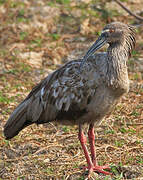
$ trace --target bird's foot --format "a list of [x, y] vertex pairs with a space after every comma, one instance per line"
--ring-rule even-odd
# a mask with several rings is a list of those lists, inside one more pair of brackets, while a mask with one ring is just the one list
[[107, 165], [103, 166], [99, 166], [97, 165], [92, 168], [93, 170], [93, 171], [101, 173], [107, 175], [112, 175], [112, 173], [105, 171], [103, 170], [106, 169], [110, 170], [111, 168]]
[[107, 165], [103, 166], [94, 165], [90, 167], [84, 167], [84, 169], [88, 169], [89, 170], [88, 177], [89, 179], [91, 175], [91, 174], [93, 171], [99, 173], [101, 173], [107, 175], [111, 175], [113, 174], [107, 171], [104, 171], [104, 169], [109, 169], [107, 170], [111, 169], [110, 166]]

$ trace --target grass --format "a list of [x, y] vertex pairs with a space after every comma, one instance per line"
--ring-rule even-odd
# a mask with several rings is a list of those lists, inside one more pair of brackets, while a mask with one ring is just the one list
[[[41, 125], [37, 126], [33, 125], [25, 129], [17, 136], [10, 141], [5, 140], [2, 133], [2, 129], [9, 116], [15, 107], [23, 100], [33, 87], [37, 83], [58, 66], [57, 64], [63, 63], [69, 54], [73, 54], [76, 58], [87, 50], [89, 41], [94, 41], [100, 33], [105, 23], [112, 21], [123, 21], [127, 24], [129, 21], [136, 22], [133, 17], [125, 17], [121, 14], [115, 11], [110, 11], [106, 12], [105, 1], [96, 1], [96, 4], [99, 9], [95, 7], [95, 0], [88, 3], [76, 2], [73, 3], [68, 0], [41, 1], [30, 1], [27, 3], [14, 0], [6, 1], [0, 0], [0, 5], [6, 9], [6, 13], [1, 14], [1, 24], [0, 35], [1, 39], [0, 46], [0, 128], [0, 158], [3, 162], [0, 161], [0, 179], [32, 179], [36, 180], [41, 179], [77, 179], [81, 180], [87, 177], [86, 173], [82, 170], [82, 166], [86, 165], [85, 159], [78, 139], [78, 127], [72, 127], [53, 124]], [[143, 115], [142, 112], [143, 104], [142, 100], [143, 92], [142, 86], [143, 81], [139, 66], [135, 61], [142, 56], [143, 51], [140, 45], [143, 37], [141, 28], [137, 35], [137, 48], [132, 54], [132, 58], [128, 61], [129, 71], [129, 77], [132, 81], [129, 93], [124, 96], [109, 118], [105, 119], [99, 128], [96, 129], [96, 140], [97, 158], [100, 164], [111, 164], [116, 166], [111, 170], [115, 172], [114, 179], [122, 179], [125, 174], [123, 168], [126, 164], [128, 171], [131, 167], [131, 172], [135, 171], [142, 173], [138, 176], [143, 177], [143, 169], [142, 171], [143, 160], [142, 156], [143, 152], [143, 144], [142, 140], [143, 136], [142, 119]], [[20, 54], [32, 52], [38, 53], [43, 52], [41, 57], [42, 65], [37, 67], [30, 63], [29, 59], [22, 59]], [[86, 31], [81, 33], [81, 26], [89, 19]], [[107, 176], [96, 175], [96, 179], [111, 179]], [[129, 6], [133, 6], [142, 7], [136, 1], [134, 4], [128, 3]], [[53, 7], [53, 13], [48, 14], [47, 6], [50, 6], [50, 11]], [[86, 37], [83, 42], [77, 41], [78, 37]], [[39, 23], [46, 24], [46, 28], [38, 27]]]
[[11, 104], [9, 103], [14, 102], [15, 98], [16, 97], [8, 97], [0, 92], [0, 103], [7, 104]]
[[26, 39], [28, 35], [28, 32], [26, 32], [22, 31], [21, 33], [20, 31], [20, 35], [19, 39], [22, 41]]
[[56, 0], [56, 4], [57, 3], [65, 5], [69, 5], [70, 4], [70, 0]]

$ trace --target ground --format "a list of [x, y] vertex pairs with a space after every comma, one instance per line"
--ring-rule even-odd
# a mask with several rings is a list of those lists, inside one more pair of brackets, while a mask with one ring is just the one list
[[[119, 21], [130, 24], [137, 25], [142, 23], [131, 16], [121, 8], [115, 2], [111, 1], [98, 0], [94, 1], [88, 0], [40, 0], [34, 1], [22, 0], [0, 0], [0, 17], [1, 21], [0, 30], [0, 179], [34, 180], [43, 179], [83, 180], [87, 178], [87, 172], [84, 172], [82, 168], [86, 163], [80, 144], [77, 137], [78, 127], [75, 126], [71, 127], [52, 124], [41, 125], [39, 126], [33, 125], [25, 129], [17, 136], [9, 141], [5, 140], [3, 133], [3, 127], [9, 116], [14, 109], [26, 96], [34, 86], [36, 84], [49, 73], [59, 67], [64, 63], [70, 60], [81, 57], [84, 55], [88, 48], [97, 38], [105, 24], [115, 21]], [[106, 118], [96, 130], [96, 144], [97, 156], [99, 164], [111, 164], [113, 175], [112, 177], [93, 173], [91, 179], [143, 179], [143, 54], [143, 26], [137, 28], [137, 44], [131, 58], [128, 62], [128, 67], [130, 82], [130, 90], [128, 94], [124, 95], [120, 102], [110, 117]], [[141, 16], [143, 15], [141, 0], [134, 1], [124, 0], [123, 4], [133, 12]], [[105, 47], [102, 51], [106, 51]]]

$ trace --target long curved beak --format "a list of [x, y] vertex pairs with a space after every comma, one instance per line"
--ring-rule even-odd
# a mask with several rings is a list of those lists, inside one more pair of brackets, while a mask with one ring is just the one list
[[80, 70], [81, 70], [84, 64], [89, 57], [90, 56], [92, 55], [99, 49], [107, 43], [105, 36], [101, 35], [96, 41], [89, 49], [83, 58], [83, 59], [80, 65]]

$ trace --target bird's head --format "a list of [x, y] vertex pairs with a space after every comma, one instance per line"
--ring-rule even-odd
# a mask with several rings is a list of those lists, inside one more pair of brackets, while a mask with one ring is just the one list
[[102, 32], [101, 33], [101, 37], [100, 35], [99, 39], [104, 39], [105, 43], [113, 44], [113, 45], [117, 44], [115, 45], [122, 45], [123, 47], [124, 43], [126, 46], [129, 42], [130, 43], [134, 45], [135, 45], [135, 28], [133, 26], [124, 24], [120, 22], [113, 22], [113, 23], [106, 25]]
[[131, 53], [131, 52], [135, 45], [135, 28], [133, 26], [127, 25], [123, 23], [119, 22], [114, 22], [105, 26], [101, 33], [101, 34], [94, 44], [91, 46], [83, 58], [82, 66], [84, 63], [88, 58], [88, 57], [92, 55], [99, 49], [104, 45], [107, 43], [108, 45], [113, 47], [114, 46], [126, 46], [126, 51], [127, 49], [129, 56]]

